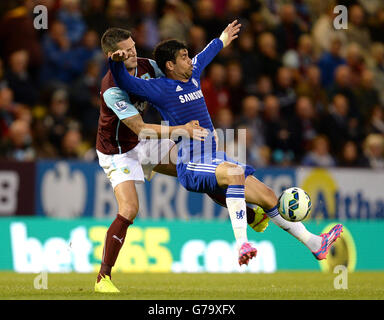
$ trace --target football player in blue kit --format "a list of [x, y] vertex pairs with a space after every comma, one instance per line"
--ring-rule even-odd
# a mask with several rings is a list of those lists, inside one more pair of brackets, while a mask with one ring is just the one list
[[224, 194], [239, 253], [239, 265], [248, 264], [249, 260], [256, 256], [257, 251], [248, 241], [247, 235], [246, 202], [260, 206], [274, 223], [303, 243], [313, 254], [319, 260], [325, 259], [330, 247], [342, 232], [342, 225], [336, 225], [327, 233], [316, 235], [308, 231], [301, 222], [290, 222], [281, 217], [277, 208], [278, 199], [273, 191], [254, 176], [255, 168], [231, 159], [223, 152], [217, 151], [217, 144], [215, 132], [200, 86], [200, 77], [204, 69], [218, 53], [222, 48], [228, 46], [238, 35], [241, 25], [235, 20], [227, 26], [219, 38], [213, 39], [204, 50], [191, 59], [188, 55], [188, 50], [184, 43], [176, 40], [166, 40], [157, 45], [154, 52], [155, 61], [165, 76], [155, 79], [144, 80], [133, 77], [125, 70], [123, 61], [128, 58], [127, 50], [116, 50], [109, 59], [109, 64], [115, 83], [123, 90], [141, 97], [152, 103], [160, 112], [164, 120], [168, 120], [170, 126], [184, 124], [194, 119], [199, 121], [200, 126], [208, 130], [209, 134], [202, 142], [185, 137], [178, 140], [178, 151], [176, 167], [179, 181], [188, 190], [193, 192]]

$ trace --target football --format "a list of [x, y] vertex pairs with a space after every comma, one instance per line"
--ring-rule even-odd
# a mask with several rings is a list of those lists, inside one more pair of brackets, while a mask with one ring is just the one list
[[278, 203], [278, 210], [281, 216], [285, 219], [289, 221], [296, 222], [304, 220], [309, 214], [311, 210], [311, 200], [308, 194], [304, 190], [297, 187], [293, 187], [287, 189], [283, 191], [279, 198]]

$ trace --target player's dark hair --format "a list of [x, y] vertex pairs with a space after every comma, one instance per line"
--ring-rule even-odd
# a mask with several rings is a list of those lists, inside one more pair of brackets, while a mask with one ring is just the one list
[[158, 66], [165, 75], [166, 73], [166, 63], [167, 61], [171, 61], [176, 64], [176, 57], [179, 51], [183, 49], [187, 49], [187, 48], [186, 44], [180, 41], [173, 39], [169, 40], [165, 40], [159, 43], [155, 48], [153, 54], [155, 60]]
[[101, 46], [104, 53], [106, 56], [109, 52], [113, 52], [119, 49], [117, 46], [117, 43], [129, 39], [131, 36], [131, 32], [128, 30], [120, 28], [108, 28], [104, 33], [101, 39]]

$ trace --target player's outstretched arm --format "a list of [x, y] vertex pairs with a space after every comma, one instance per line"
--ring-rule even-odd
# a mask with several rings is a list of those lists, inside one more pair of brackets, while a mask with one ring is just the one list
[[207, 65], [212, 61], [215, 56], [219, 53], [222, 48], [229, 45], [233, 40], [237, 38], [240, 30], [241, 25], [235, 20], [227, 26], [220, 36], [220, 38], [216, 38], [211, 41], [205, 48], [192, 59], [192, 63], [194, 66], [196, 74], [199, 76]]
[[108, 60], [110, 69], [112, 73], [114, 80], [118, 87], [127, 92], [132, 93], [141, 97], [155, 104], [161, 104], [162, 94], [163, 90], [157, 82], [158, 79], [152, 79], [146, 80], [134, 77], [130, 75], [125, 66], [123, 62], [127, 57], [127, 53], [122, 50], [116, 50], [111, 56]]

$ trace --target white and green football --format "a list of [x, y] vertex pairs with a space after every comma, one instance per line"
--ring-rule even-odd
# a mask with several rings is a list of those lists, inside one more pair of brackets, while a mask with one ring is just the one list
[[293, 187], [287, 189], [283, 191], [279, 198], [278, 203], [278, 210], [281, 216], [285, 219], [289, 221], [296, 222], [304, 220], [309, 214], [311, 210], [311, 200], [308, 194], [304, 190], [297, 187]]

